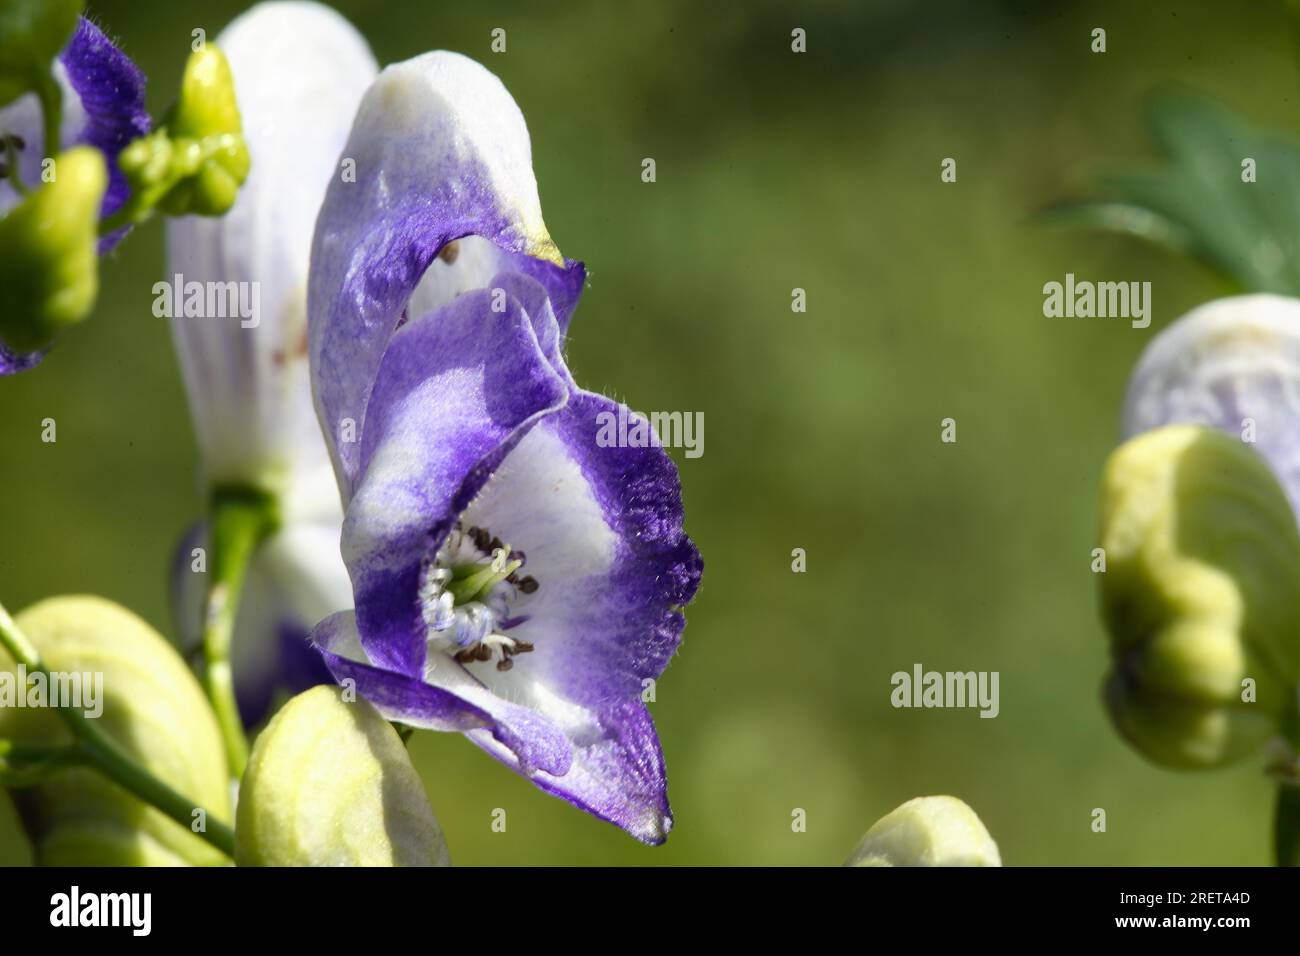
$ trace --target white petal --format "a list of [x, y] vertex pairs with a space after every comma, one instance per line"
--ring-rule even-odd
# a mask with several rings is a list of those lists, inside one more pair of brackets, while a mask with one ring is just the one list
[[311, 401], [307, 367], [306, 284], [312, 232], [329, 181], [339, 173], [339, 156], [358, 103], [378, 70], [364, 39], [339, 14], [314, 2], [261, 3], [231, 23], [215, 40], [230, 61], [253, 168], [232, 211], [220, 219], [190, 217], [168, 221], [168, 281], [179, 272], [186, 281], [256, 283], [257, 317], [176, 317], [170, 321], [185, 379], [207, 481], [259, 482], [283, 489], [298, 470], [314, 470], [327, 458]]
[[1285, 488], [1294, 510], [1300, 515], [1300, 300], [1268, 293], [1219, 299], [1193, 310], [1156, 337], [1144, 352], [1130, 380], [1123, 413], [1124, 437], [1168, 424], [1181, 423], [1208, 425], [1255, 443]]
[[257, 558], [283, 605], [288, 608], [293, 620], [309, 630], [329, 615], [353, 607], [352, 584], [339, 552], [341, 515], [335, 522], [304, 522], [289, 524], [263, 544]]

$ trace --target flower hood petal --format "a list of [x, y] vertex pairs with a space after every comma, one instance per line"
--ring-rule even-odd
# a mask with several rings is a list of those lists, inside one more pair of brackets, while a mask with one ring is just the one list
[[1165, 329], [1146, 347], [1130, 379], [1121, 420], [1125, 438], [1165, 425], [1176, 423], [1207, 425], [1254, 442], [1286, 491], [1294, 512], [1300, 516], [1300, 300], [1271, 294], [1255, 294], [1220, 299], [1198, 307]]
[[[355, 182], [332, 180], [318, 221], [313, 248], [309, 297], [313, 384], [320, 421], [327, 436], [345, 501], [350, 497], [359, 473], [359, 448], [343, 439], [346, 431], [363, 423], [368, 397], [389, 339], [426, 272], [444, 266], [457, 272], [443, 280], [431, 276], [418, 306], [422, 311], [441, 304], [507, 265], [533, 275], [555, 291], [557, 318], [566, 321], [582, 285], [582, 266], [562, 260], [543, 223], [526, 124], [512, 97], [496, 77], [476, 62], [454, 53], [435, 52], [386, 68], [365, 95], [342, 155], [355, 164]], [[480, 247], [458, 263], [433, 263], [446, 244], [466, 236], [479, 236], [497, 248]]]

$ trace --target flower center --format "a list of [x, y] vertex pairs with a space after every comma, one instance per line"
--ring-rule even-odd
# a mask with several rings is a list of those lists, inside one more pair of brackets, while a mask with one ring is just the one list
[[507, 632], [527, 620], [527, 616], [511, 616], [510, 608], [519, 595], [535, 593], [539, 585], [534, 578], [517, 574], [527, 559], [484, 528], [471, 527], [463, 531], [459, 523], [450, 533], [436, 554], [427, 559], [422, 570], [419, 596], [430, 647], [450, 653], [462, 664], [490, 661], [499, 652], [496, 669], [505, 672], [513, 666], [513, 656], [533, 651], [533, 644], [511, 637]]

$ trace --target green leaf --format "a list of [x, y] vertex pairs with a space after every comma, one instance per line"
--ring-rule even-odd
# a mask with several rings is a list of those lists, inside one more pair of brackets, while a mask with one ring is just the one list
[[[1045, 213], [1047, 221], [1131, 235], [1183, 255], [1196, 257], [1249, 291], [1300, 294], [1300, 150], [1293, 143], [1253, 129], [1224, 107], [1190, 91], [1168, 90], [1152, 96], [1148, 110], [1151, 133], [1168, 162], [1160, 167], [1109, 174], [1100, 179], [1102, 198], [1054, 206]], [[1254, 160], [1256, 182], [1243, 182], [1243, 162]]]

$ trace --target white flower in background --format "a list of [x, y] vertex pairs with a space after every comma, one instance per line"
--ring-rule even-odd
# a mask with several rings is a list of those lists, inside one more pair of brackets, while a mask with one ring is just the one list
[[1169, 424], [1196, 424], [1217, 428], [1249, 444], [1264, 457], [1286, 492], [1293, 508], [1300, 516], [1300, 299], [1271, 294], [1249, 294], [1218, 299], [1197, 307], [1162, 331], [1145, 349], [1129, 381], [1121, 426], [1125, 438]]
[[[168, 221], [167, 234], [170, 324], [187, 391], [207, 494], [235, 487], [269, 494], [279, 519], [277, 529], [253, 555], [236, 623], [232, 653], [243, 718], [254, 723], [264, 712], [277, 686], [291, 689], [327, 676], [303, 639], [312, 625], [332, 612], [352, 607], [351, 586], [338, 549], [342, 512], [328, 456], [313, 406], [308, 371], [306, 282], [314, 224], [330, 178], [345, 174], [340, 155], [361, 97], [377, 74], [377, 65], [363, 38], [338, 13], [310, 1], [261, 3], [232, 22], [215, 41], [230, 61], [252, 161], [251, 173], [230, 213], [219, 220], [192, 216]], [[197, 574], [193, 549], [206, 546], [207, 528], [194, 527], [177, 550], [173, 595], [185, 645], [197, 644], [212, 566]]]

